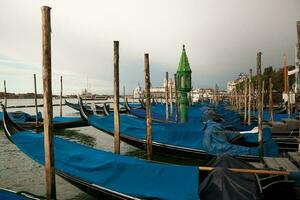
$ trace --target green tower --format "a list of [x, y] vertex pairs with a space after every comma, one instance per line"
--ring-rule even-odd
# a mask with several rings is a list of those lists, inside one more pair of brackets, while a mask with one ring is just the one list
[[191, 83], [191, 75], [192, 71], [191, 71], [186, 53], [185, 49], [185, 45], [183, 45], [183, 48], [179, 64], [176, 75], [176, 84], [177, 88], [176, 88], [180, 96], [180, 100], [179, 101], [180, 105], [180, 109], [181, 123], [185, 123], [187, 121], [187, 117], [188, 103], [187, 93], [191, 91], [192, 88]]

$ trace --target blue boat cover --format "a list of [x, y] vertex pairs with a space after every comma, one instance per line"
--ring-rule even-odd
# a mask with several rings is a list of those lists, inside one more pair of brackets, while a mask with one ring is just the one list
[[[34, 115], [30, 115], [24, 112], [11, 112], [13, 113], [8, 113], [9, 117], [15, 122], [18, 123], [22, 123], [31, 121], [35, 121], [36, 120], [36, 116]], [[38, 112], [38, 120], [40, 121], [42, 120], [42, 116], [41, 112]], [[0, 121], [3, 121], [3, 114], [4, 113], [0, 112]]]
[[[169, 164], [161, 164], [135, 158], [115, 154], [95, 149], [56, 137], [54, 139], [55, 164], [55, 168], [69, 175], [90, 183], [121, 193], [140, 198], [159, 199], [176, 199], [180, 200], [185, 199], [198, 199], [199, 175], [198, 167], [173, 165]], [[22, 131], [12, 136], [13, 142], [25, 153], [34, 160], [41, 164], [44, 164], [44, 139], [43, 134], [38, 134], [27, 131]]]
[[[205, 124], [201, 123], [187, 124], [177, 124], [171, 123], [167, 124], [163, 123], [152, 123], [152, 141], [164, 144], [173, 145], [179, 147], [205, 151], [209, 154], [214, 155], [218, 155], [226, 153], [232, 155], [251, 155], [258, 156], [258, 147], [248, 147], [235, 145], [230, 143], [230, 139], [239, 135], [238, 133], [225, 131], [223, 127], [220, 124], [210, 121]], [[136, 117], [128, 115], [120, 115], [120, 134], [126, 136], [142, 140], [146, 140], [146, 125], [145, 121]], [[114, 134], [113, 115], [103, 117], [103, 116], [90, 115], [88, 119], [89, 124], [109, 133]], [[271, 133], [269, 129], [264, 129], [264, 136], [265, 156], [278, 156], [278, 147], [271, 137]], [[257, 141], [257, 134], [250, 133], [246, 134], [242, 134], [243, 139], [250, 138]], [[232, 138], [228, 138], [229, 134]]]
[[0, 189], [0, 200], [28, 200], [30, 199], [23, 196], [16, 194], [15, 193]]
[[60, 123], [69, 122], [73, 122], [81, 120], [81, 117], [61, 117], [57, 116], [53, 118], [53, 123]]

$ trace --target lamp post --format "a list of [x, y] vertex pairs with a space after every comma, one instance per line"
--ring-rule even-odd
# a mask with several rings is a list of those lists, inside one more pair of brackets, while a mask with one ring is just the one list
[[180, 109], [181, 123], [185, 123], [187, 120], [187, 114], [188, 102], [187, 93], [191, 91], [191, 75], [192, 71], [191, 71], [186, 53], [185, 49], [185, 45], [183, 45], [182, 53], [176, 75], [176, 84], [177, 88], [176, 89], [178, 92], [180, 96], [180, 100], [179, 101], [180, 105]]

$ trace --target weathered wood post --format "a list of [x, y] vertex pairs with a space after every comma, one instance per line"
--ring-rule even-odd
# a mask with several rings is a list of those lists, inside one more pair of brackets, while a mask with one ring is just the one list
[[248, 84], [248, 79], [247, 77], [244, 81], [244, 123], [247, 123], [247, 94], [248, 90], [247, 92]]
[[262, 53], [258, 51], [257, 56], [257, 100], [258, 106], [257, 110], [258, 114], [258, 134], [259, 152], [259, 156], [262, 162], [264, 153], [263, 144], [263, 139], [262, 130], [263, 126], [262, 115], [262, 88], [261, 71], [261, 57]]
[[60, 92], [60, 117], [62, 117], [62, 106], [63, 92], [63, 78], [61, 75], [60, 80], [60, 87], [61, 85]]
[[147, 130], [146, 137], [147, 156], [147, 157], [150, 161], [152, 157], [152, 120], [151, 111], [150, 92], [150, 77], [149, 56], [150, 55], [146, 54], [144, 56], [145, 78], [145, 83], [146, 101], [146, 127], [147, 125], [146, 132]]
[[178, 119], [179, 109], [178, 96], [177, 87], [176, 74], [174, 74], [174, 80], [175, 94], [175, 101], [176, 113], [175, 118], [177, 123], [178, 123]]
[[4, 106], [7, 107], [7, 98], [6, 85], [6, 80], [4, 80]]
[[239, 90], [238, 95], [238, 113], [241, 113], [241, 95]]
[[234, 93], [235, 91], [235, 103], [236, 111], [238, 111], [238, 98], [237, 85], [235, 87]]
[[287, 67], [287, 58], [286, 53], [284, 53], [283, 58], [284, 67], [286, 70], [285, 77], [286, 75], [285, 80], [285, 90], [287, 95], [288, 107], [288, 116], [290, 119], [291, 115], [291, 105], [290, 90], [289, 75]]
[[249, 92], [248, 90], [249, 95], [248, 100], [248, 125], [251, 125], [251, 112], [252, 104], [251, 106], [252, 102], [252, 93], [253, 95], [252, 90], [252, 69], [250, 69], [249, 72], [249, 90], [248, 88]]
[[119, 110], [119, 41], [114, 41], [114, 61], [113, 59], [114, 65], [114, 152], [118, 154], [120, 154], [120, 126], [119, 121], [120, 123]]
[[262, 111], [262, 122], [264, 120], [263, 116], [264, 110], [264, 100], [265, 88], [264, 90], [265, 85], [265, 81], [263, 79], [262, 81], [262, 109], [261, 107]]
[[270, 77], [269, 80], [269, 113], [270, 117], [269, 122], [272, 123], [273, 123], [273, 98], [272, 94], [273, 88], [272, 77]]
[[125, 85], [123, 85], [123, 105], [124, 105], [126, 97], [124, 96], [126, 95], [125, 92]]
[[[297, 29], [298, 42], [297, 47], [297, 61], [296, 65], [298, 66], [299, 70], [299, 78], [300, 76], [300, 21], [297, 21], [296, 25]], [[299, 142], [298, 151], [299, 156], [300, 158], [300, 144]], [[300, 142], [300, 122], [299, 124], [299, 140]], [[300, 118], [300, 113], [299, 116]], [[300, 166], [300, 163], [299, 164]]]
[[165, 88], [165, 103], [166, 109], [165, 107], [166, 111], [166, 121], [167, 123], [169, 119], [169, 115], [168, 102], [168, 72], [166, 72], [165, 75], [166, 82], [165, 85], [166, 83]]
[[169, 93], [170, 97], [170, 117], [174, 116], [173, 115], [173, 99], [172, 95], [173, 97], [172, 88], [172, 81], [171, 77], [169, 83], [169, 87], [170, 95]]
[[56, 199], [55, 171], [54, 165], [55, 161], [54, 157], [53, 128], [52, 118], [53, 118], [52, 96], [51, 75], [51, 29], [50, 12], [51, 8], [46, 6], [41, 7], [42, 13], [42, 39], [43, 61], [43, 88], [44, 96], [43, 94], [44, 112], [44, 139], [45, 161], [45, 165], [46, 189], [47, 199]]
[[36, 126], [37, 128], [39, 123], [38, 118], [38, 113], [37, 98], [37, 91], [36, 78], [36, 74], [34, 74], [34, 98], [35, 106], [36, 120], [35, 125], [36, 123]]

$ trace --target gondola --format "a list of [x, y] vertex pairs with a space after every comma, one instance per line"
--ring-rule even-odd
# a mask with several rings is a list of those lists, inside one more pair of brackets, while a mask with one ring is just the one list
[[[58, 116], [53, 118], [53, 125], [54, 129], [58, 129], [71, 128], [79, 127], [88, 126], [88, 123], [80, 117], [60, 117]], [[36, 124], [36, 121], [35, 116], [31, 116], [27, 114], [26, 115], [30, 116], [30, 117], [26, 119], [23, 117], [25, 119], [20, 120], [22, 119], [15, 120], [17, 119], [14, 117], [13, 118], [13, 120], [17, 125], [26, 129], [33, 129], [38, 130], [43, 129], [43, 119], [41, 115], [40, 116], [38, 122], [38, 124]], [[2, 118], [3, 113], [1, 111], [0, 113], [0, 123], [2, 123]], [[12, 118], [12, 116], [16, 116], [15, 114], [10, 114]]]
[[[110, 108], [109, 104], [105, 103], [103, 103], [103, 106], [98, 106], [100, 105], [95, 104], [95, 108], [93, 109], [90, 105], [86, 105], [84, 106], [86, 110], [87, 113], [92, 114], [108, 114], [104, 112], [109, 111], [109, 112], [113, 111], [113, 108]], [[75, 110], [80, 111], [80, 107], [78, 103], [72, 103], [65, 100], [65, 104], [71, 108]], [[120, 109], [120, 113], [125, 113], [127, 112], [125, 107]]]
[[[230, 153], [239, 158], [246, 160], [258, 161], [258, 157], [256, 153], [258, 145], [255, 138], [258, 135], [250, 134], [237, 135], [233, 135], [229, 142], [224, 141], [218, 144], [219, 148], [214, 142], [217, 142], [214, 133], [210, 134], [210, 129], [206, 129], [207, 131], [205, 143], [203, 142], [201, 136], [199, 138], [198, 124], [186, 126], [183, 124], [176, 124], [172, 127], [168, 125], [153, 123], [152, 130], [153, 130], [157, 127], [156, 131], [152, 132], [152, 145], [153, 151], [162, 154], [172, 155], [176, 157], [193, 158], [209, 160], [219, 154], [225, 153], [222, 148], [227, 149], [226, 153]], [[127, 143], [138, 148], [144, 148], [146, 142], [145, 139], [145, 132], [146, 132], [144, 120], [140, 120], [136, 118], [126, 115], [120, 115], [121, 122], [120, 139], [126, 143]], [[83, 106], [81, 106], [81, 112], [82, 118], [87, 120], [89, 124], [102, 131], [112, 136], [113, 136], [113, 116], [108, 116], [104, 117], [86, 114]], [[269, 156], [278, 156], [278, 149], [276, 144], [271, 139], [266, 137], [266, 141], [264, 141], [265, 147], [268, 151]], [[199, 144], [205, 146], [205, 150], [199, 147]], [[124, 123], [133, 123], [128, 126]], [[82, 105], [81, 99], [79, 98], [80, 105]], [[211, 124], [208, 123], [202, 127], [207, 126]], [[161, 125], [164, 129], [159, 129]], [[167, 132], [170, 128], [172, 132]], [[182, 138], [178, 142], [177, 138]], [[211, 139], [212, 145], [209, 144]], [[181, 132], [184, 130], [189, 132]], [[208, 150], [213, 153], [208, 153]], [[214, 126], [210, 127], [214, 129]]]
[[17, 192], [0, 187], [0, 200], [40, 200], [40, 198], [34, 195], [24, 192]]
[[[92, 107], [89, 105], [85, 105], [85, 108], [87, 112], [91, 114], [95, 112], [101, 114], [103, 114], [104, 110], [103, 109], [104, 106], [95, 105], [95, 109], [94, 110], [96, 111], [93, 111]], [[68, 102], [66, 99], [65, 101], [65, 105], [66, 105], [75, 110], [80, 111], [80, 107], [78, 103], [74, 103]], [[110, 106], [108, 105], [104, 104], [107, 106]]]
[[[241, 199], [257, 199], [261, 197], [269, 197], [265, 199], [273, 199], [278, 195], [274, 188], [286, 189], [291, 188], [291, 182], [278, 177], [269, 177], [263, 180], [255, 175], [237, 174], [226, 168], [233, 167], [241, 167], [248, 168], [249, 164], [241, 164], [241, 162], [226, 156], [221, 160], [216, 159], [213, 165], [216, 169], [211, 172], [201, 171], [201, 167], [193, 166], [183, 166], [153, 162], [126, 156], [119, 155], [99, 150], [60, 138], [54, 136], [55, 168], [55, 173], [77, 187], [98, 199], [171, 199], [175, 200], [188, 199], [212, 199], [210, 198], [230, 200]], [[28, 156], [40, 164], [44, 164], [44, 139], [43, 134], [38, 134], [22, 129], [12, 122], [6, 112], [4, 107], [2, 107], [4, 114], [4, 130], [6, 137]], [[239, 191], [235, 190], [237, 185], [239, 185]], [[214, 187], [216, 183], [221, 187]]]

